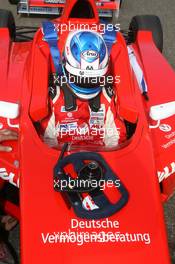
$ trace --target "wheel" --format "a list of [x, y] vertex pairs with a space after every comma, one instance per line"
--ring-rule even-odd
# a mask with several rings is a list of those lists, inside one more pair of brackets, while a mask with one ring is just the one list
[[10, 37], [12, 41], [14, 41], [16, 36], [16, 30], [15, 21], [13, 16], [11, 12], [7, 10], [4, 10], [0, 9], [0, 28], [8, 28], [9, 30]]
[[130, 42], [135, 42], [135, 39], [136, 41], [138, 31], [141, 30], [151, 31], [153, 36], [153, 41], [154, 39], [155, 44], [160, 51], [161, 53], [163, 49], [163, 32], [161, 24], [159, 17], [152, 15], [139, 15], [141, 16], [136, 16], [132, 18], [129, 28], [131, 34], [130, 37]]
[[20, 0], [9, 0], [9, 3], [15, 5], [17, 5], [18, 4]]

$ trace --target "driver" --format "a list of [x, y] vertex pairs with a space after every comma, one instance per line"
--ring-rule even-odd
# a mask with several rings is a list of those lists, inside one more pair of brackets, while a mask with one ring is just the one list
[[118, 104], [112, 82], [107, 78], [110, 74], [108, 49], [101, 34], [93, 31], [74, 31], [69, 33], [66, 41], [61, 63], [60, 67], [62, 73], [58, 76], [54, 75], [53, 84], [49, 89], [50, 93], [50, 115], [41, 122], [42, 134], [46, 143], [53, 147], [69, 142], [78, 145], [104, 146], [111, 147], [116, 146], [126, 140], [126, 131], [124, 123], [118, 114]]

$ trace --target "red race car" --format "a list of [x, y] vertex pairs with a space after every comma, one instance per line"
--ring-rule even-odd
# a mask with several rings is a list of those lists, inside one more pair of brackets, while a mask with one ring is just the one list
[[[15, 0], [10, 0], [8, 1], [12, 4], [16, 4], [18, 13], [23, 14], [36, 14], [55, 15], [59, 15], [63, 12], [62, 11], [66, 4], [66, 0]], [[121, 0], [97, 0], [96, 2], [95, 0], [99, 13], [100, 17], [113, 17], [117, 18], [118, 17], [119, 9], [120, 8], [123, 1]]]
[[[104, 263], [108, 262], [125, 264], [132, 263], [170, 263], [165, 224], [163, 214], [162, 203], [172, 196], [175, 190], [175, 73], [162, 54], [163, 44], [163, 35], [160, 21], [158, 17], [151, 15], [134, 16], [127, 31], [119, 31], [119, 28], [103, 26], [103, 33], [100, 26], [97, 8], [93, 0], [86, 1], [68, 0], [61, 17], [52, 21], [44, 22], [43, 27], [38, 29], [33, 39], [21, 41], [21, 33], [15, 32], [15, 25], [12, 14], [8, 11], [0, 10], [0, 78], [1, 82], [0, 95], [0, 129], [8, 128], [18, 131], [19, 135], [18, 141], [11, 142], [14, 151], [7, 153], [0, 152], [0, 162], [1, 194], [1, 205], [4, 211], [20, 219], [21, 253], [21, 264], [76, 263]], [[62, 66], [61, 61], [58, 57], [58, 50], [62, 55], [70, 30], [69, 25], [74, 25], [74, 29], [86, 24], [90, 32], [96, 30], [104, 40], [109, 51], [110, 57], [110, 74], [121, 81], [113, 82], [113, 89], [118, 103], [116, 111], [125, 125], [127, 136], [124, 142], [116, 146], [108, 146], [74, 145], [72, 141], [56, 148], [49, 147], [43, 140], [39, 128], [40, 124], [49, 114], [50, 108], [48, 97], [50, 82], [50, 76], [57, 76], [55, 72], [54, 58], [57, 58], [57, 67]], [[92, 119], [100, 121], [103, 113], [101, 108], [91, 113]], [[60, 110], [67, 118], [71, 118], [75, 111], [69, 111], [63, 106]], [[81, 54], [91, 60], [97, 56], [91, 47], [91, 51]], [[91, 185], [78, 186], [80, 179], [86, 180]], [[20, 185], [19, 200], [14, 198]], [[99, 185], [92, 185], [92, 179]], [[105, 98], [109, 98], [106, 92]], [[71, 184], [76, 181], [76, 185]]]

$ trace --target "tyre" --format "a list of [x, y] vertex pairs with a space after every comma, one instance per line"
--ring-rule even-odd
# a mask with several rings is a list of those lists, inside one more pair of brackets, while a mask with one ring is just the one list
[[118, 10], [114, 10], [112, 13], [112, 24], [115, 25], [116, 25], [118, 21], [119, 11]]
[[12, 41], [14, 41], [16, 36], [16, 30], [15, 21], [13, 16], [11, 12], [7, 10], [4, 10], [0, 9], [0, 28], [8, 28], [9, 30], [10, 37]]
[[19, 2], [19, 0], [9, 0], [9, 3], [15, 5], [17, 5]]
[[136, 38], [137, 38], [137, 34], [139, 30], [151, 31], [153, 36], [153, 39], [157, 48], [162, 52], [163, 48], [163, 32], [161, 24], [159, 17], [152, 15], [140, 15], [132, 18], [129, 28], [130, 32], [130, 42], [135, 42]]
[[[118, 21], [119, 12], [118, 8], [117, 10], [113, 10], [112, 15], [112, 24], [115, 25], [116, 25]], [[123, 0], [120, 0], [120, 8], [121, 8]]]

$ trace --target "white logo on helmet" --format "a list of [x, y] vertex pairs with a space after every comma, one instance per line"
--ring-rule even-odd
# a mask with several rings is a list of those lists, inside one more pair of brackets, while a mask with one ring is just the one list
[[98, 57], [98, 53], [96, 51], [92, 50], [87, 50], [83, 52], [82, 53], [82, 57], [86, 60], [92, 60], [90, 61], [97, 59]]

